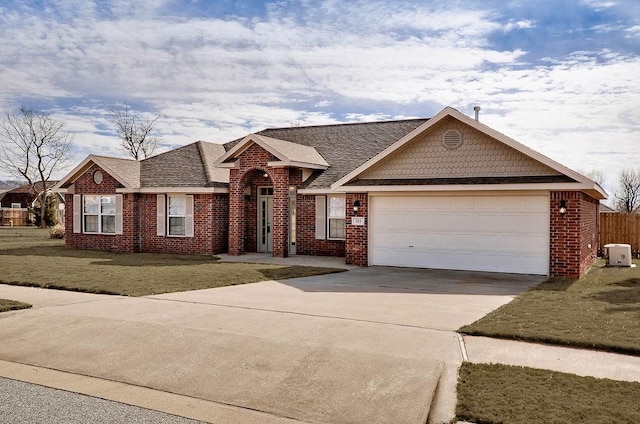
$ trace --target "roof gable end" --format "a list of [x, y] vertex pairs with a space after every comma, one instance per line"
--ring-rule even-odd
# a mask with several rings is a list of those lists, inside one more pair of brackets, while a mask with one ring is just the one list
[[[381, 176], [375, 172], [380, 170], [383, 163], [399, 153], [412, 143], [414, 143], [426, 134], [448, 119], [452, 118], [496, 142], [496, 147], [505, 146], [515, 154], [528, 160], [529, 170], [534, 175], [550, 175], [563, 176], [576, 182], [576, 189], [587, 191], [598, 198], [606, 198], [606, 194], [600, 186], [588, 178], [527, 147], [520, 143], [450, 107], [446, 107], [433, 117], [369, 160], [346, 175], [331, 186], [332, 190], [336, 190], [342, 186], [362, 177], [377, 178]], [[465, 178], [470, 175], [460, 175]], [[436, 175], [436, 179], [443, 175]], [[538, 164], [537, 168], [534, 164]]]
[[94, 155], [90, 155], [56, 184], [53, 188], [54, 191], [62, 191], [73, 184], [85, 171], [95, 164], [113, 177], [124, 187], [130, 189], [136, 189], [140, 187], [140, 162], [135, 160]]
[[237, 158], [252, 145], [256, 144], [279, 160], [268, 163], [271, 166], [295, 166], [314, 169], [325, 169], [330, 166], [324, 158], [314, 147], [257, 134], [250, 134], [243, 139], [218, 159], [215, 163], [216, 166], [225, 167], [233, 167]]

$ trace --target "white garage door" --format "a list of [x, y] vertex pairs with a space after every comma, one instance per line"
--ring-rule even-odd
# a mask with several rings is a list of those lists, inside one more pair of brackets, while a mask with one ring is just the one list
[[484, 271], [548, 275], [549, 251], [549, 194], [538, 195], [502, 196], [473, 195], [463, 196], [371, 196], [370, 223], [370, 264], [375, 265]]

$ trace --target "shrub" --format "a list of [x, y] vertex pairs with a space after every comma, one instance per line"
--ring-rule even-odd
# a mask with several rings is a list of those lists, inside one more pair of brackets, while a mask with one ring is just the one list
[[65, 234], [65, 228], [63, 225], [57, 224], [55, 226], [51, 227], [50, 232], [50, 238], [55, 239], [63, 239]]

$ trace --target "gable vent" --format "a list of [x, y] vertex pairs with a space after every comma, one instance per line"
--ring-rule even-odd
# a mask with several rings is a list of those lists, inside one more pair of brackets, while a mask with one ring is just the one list
[[462, 137], [461, 133], [456, 130], [449, 130], [444, 133], [443, 138], [443, 143], [444, 147], [450, 150], [454, 150], [458, 148], [462, 145]]

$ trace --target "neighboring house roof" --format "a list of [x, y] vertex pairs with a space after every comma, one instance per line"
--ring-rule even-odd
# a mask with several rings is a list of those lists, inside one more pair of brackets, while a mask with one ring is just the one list
[[[25, 184], [13, 189], [0, 193], [0, 203], [20, 203], [26, 206], [32, 206], [36, 198], [32, 190], [31, 185]], [[44, 184], [41, 182], [36, 183], [34, 187], [36, 193], [43, 193], [45, 186], [47, 190], [52, 190], [58, 182], [57, 180], [51, 180]], [[58, 196], [57, 201], [60, 203], [64, 203], [64, 199], [62, 196]]]
[[213, 167], [214, 162], [225, 153], [224, 146], [215, 144], [199, 141], [149, 158], [142, 161], [140, 171], [142, 187], [209, 187], [227, 184], [229, 180], [228, 170]]
[[602, 213], [617, 213], [617, 211], [608, 206], [604, 204], [600, 203], [599, 206], [599, 212]]

